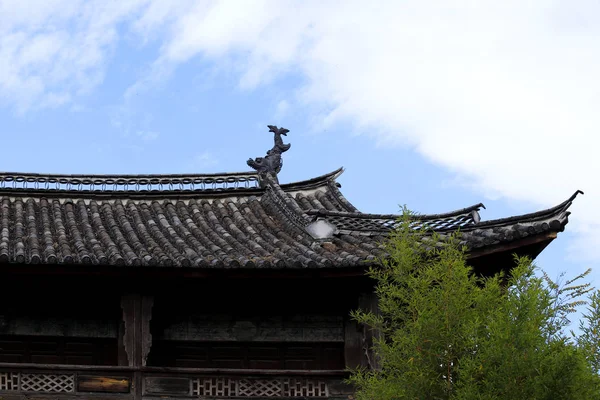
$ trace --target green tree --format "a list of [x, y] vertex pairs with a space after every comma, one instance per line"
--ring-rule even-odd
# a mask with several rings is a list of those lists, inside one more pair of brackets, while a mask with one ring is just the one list
[[580, 323], [580, 330], [582, 333], [577, 339], [579, 346], [584, 349], [584, 353], [588, 361], [596, 373], [600, 373], [600, 291], [597, 291], [590, 296], [589, 306]]
[[501, 273], [491, 277], [477, 277], [466, 263], [466, 250], [460, 243], [460, 233], [442, 236], [411, 228], [412, 215], [406, 210], [400, 227], [392, 233], [386, 246], [388, 257], [381, 260], [381, 266], [369, 270], [368, 274], [374, 278], [380, 313], [358, 311], [351, 313], [356, 320], [379, 332], [373, 348], [381, 367], [376, 370], [359, 369], [353, 372], [350, 381], [357, 386], [357, 398], [361, 400], [426, 399], [600, 399], [600, 380], [598, 376], [598, 331], [600, 304], [598, 292], [592, 296], [592, 306], [581, 338], [567, 337], [564, 331], [569, 323], [568, 316], [582, 303], [582, 299], [591, 289], [589, 284], [578, 284], [590, 271], [560, 285], [543, 275], [536, 274], [536, 266], [528, 258], [516, 258], [516, 265], [507, 277]]

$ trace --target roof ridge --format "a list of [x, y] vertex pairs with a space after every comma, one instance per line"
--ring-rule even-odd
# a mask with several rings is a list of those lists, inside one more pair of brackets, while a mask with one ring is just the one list
[[47, 174], [0, 172], [0, 191], [11, 191], [28, 192], [35, 191], [91, 193], [115, 193], [179, 191], [189, 192], [200, 191], [208, 191], [234, 189], [259, 189], [259, 177], [257, 173], [251, 172], [200, 174], [161, 174], [151, 175], [147, 174], [133, 175], [89, 174]]
[[7, 171], [0, 171], [0, 176], [19, 177], [36, 177], [59, 178], [65, 177], [66, 178], [137, 178], [150, 178], [155, 177], [159, 178], [166, 177], [181, 177], [179, 178], [188, 177], [234, 176], [245, 175], [251, 175], [258, 176], [258, 172], [252, 171], [226, 172], [206, 173], [190, 173], [168, 174], [159, 173], [155, 174], [73, 174], [47, 173], [22, 172]]
[[[261, 189], [261, 175], [254, 171], [243, 172], [192, 174], [71, 174], [4, 172], [0, 172], [0, 192], [38, 193], [45, 192], [68, 194], [73, 193], [121, 193], [126, 194], [137, 193], [188, 192], [221, 191], [247, 189]], [[279, 186], [285, 191], [308, 189], [328, 184], [344, 172], [343, 166], [331, 172], [311, 179], [287, 183]]]
[[342, 186], [333, 179], [328, 182], [328, 187], [331, 193], [337, 202], [345, 209], [349, 212], [360, 212], [343, 194], [338, 188]]
[[[396, 219], [403, 216], [400, 214], [387, 214], [365, 213], [358, 211], [341, 211], [321, 209], [310, 209], [305, 211], [309, 215], [321, 215], [325, 216], [329, 215], [334, 216], [345, 216], [357, 218], [372, 219]], [[460, 209], [444, 213], [436, 214], [416, 214], [412, 216], [413, 219], [420, 220], [428, 220], [452, 217], [458, 216], [473, 212], [478, 212], [480, 208], [486, 208], [482, 203], [479, 203], [474, 205]]]
[[266, 181], [264, 182], [265, 194], [262, 199], [267, 202], [272, 201], [282, 213], [282, 214], [299, 228], [303, 230], [310, 222], [310, 217], [302, 210], [293, 197], [286, 193], [274, 179], [268, 179], [271, 177], [267, 175]]

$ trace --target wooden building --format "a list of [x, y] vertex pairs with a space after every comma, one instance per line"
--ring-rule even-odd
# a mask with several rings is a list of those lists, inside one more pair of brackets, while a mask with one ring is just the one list
[[[282, 153], [289, 148], [280, 138], [288, 131], [271, 127], [276, 143], [265, 157], [247, 161], [257, 172], [204, 175], [112, 176], [49, 175], [4, 173], [0, 175], [0, 399], [66, 399], [311, 398], [346, 399], [352, 390], [342, 383], [346, 366], [369, 365], [369, 334], [348, 317], [350, 309], [375, 306], [371, 283], [362, 272], [384, 255], [380, 245], [397, 222], [397, 216], [360, 213], [341, 193], [336, 180], [342, 170], [304, 181], [280, 185], [277, 179]], [[443, 234], [460, 227], [473, 265], [484, 273], [510, 265], [512, 253], [538, 255], [566, 226], [573, 196], [562, 204], [540, 212], [498, 220], [480, 221], [480, 204], [449, 213], [419, 217], [418, 223]]]

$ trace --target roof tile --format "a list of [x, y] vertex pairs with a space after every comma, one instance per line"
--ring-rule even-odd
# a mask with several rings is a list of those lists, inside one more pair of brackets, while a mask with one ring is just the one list
[[[3, 185], [13, 185], [0, 190], [0, 262], [97, 265], [203, 268], [308, 268], [356, 266], [386, 256], [381, 244], [397, 223], [398, 215], [362, 214], [343, 197], [334, 180], [339, 171], [307, 181], [283, 185], [267, 180], [259, 186], [245, 187], [245, 182], [258, 182], [251, 173], [229, 175], [225, 178], [196, 176], [192, 179], [180, 176], [144, 177], [51, 177], [19, 175], [18, 182], [0, 174]], [[524, 216], [492, 221], [479, 221], [480, 204], [450, 213], [415, 217], [414, 226], [446, 233], [460, 227], [463, 242], [472, 249], [490, 246], [550, 231], [562, 231], [566, 223], [572, 198], [556, 207]], [[338, 232], [325, 239], [314, 239], [304, 227], [317, 219], [323, 219], [336, 226]], [[85, 182], [95, 188], [106, 184], [113, 185], [110, 191], [68, 189]], [[150, 185], [151, 191], [127, 189], [128, 185]], [[55, 190], [41, 190], [49, 179], [60, 187]], [[169, 186], [184, 185], [184, 189], [157, 190], [160, 184]], [[202, 190], [185, 188], [194, 178]], [[226, 188], [214, 189], [217, 179]]]

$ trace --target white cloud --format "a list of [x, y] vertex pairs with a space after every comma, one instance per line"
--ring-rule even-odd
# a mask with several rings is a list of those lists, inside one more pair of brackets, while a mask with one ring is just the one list
[[218, 164], [218, 160], [213, 154], [208, 151], [205, 151], [199, 154], [198, 154], [193, 158], [189, 164], [190, 168], [196, 171], [201, 171], [207, 168], [212, 167]]
[[140, 138], [144, 141], [152, 141], [157, 139], [160, 135], [159, 133], [155, 131], [140, 130], [136, 132], [136, 136]]
[[253, 88], [289, 71], [301, 73], [306, 79], [298, 95], [305, 104], [327, 106], [331, 111], [322, 117], [321, 123], [332, 124], [345, 119], [355, 123], [358, 129], [372, 134], [380, 142], [411, 146], [431, 161], [454, 171], [474, 188], [485, 194], [532, 202], [541, 207], [556, 204], [579, 188], [589, 192], [575, 203], [572, 228], [581, 233], [575, 254], [600, 259], [599, 246], [590, 246], [591, 241], [600, 242], [593, 224], [600, 224], [599, 194], [594, 193], [594, 182], [600, 171], [600, 161], [595, 154], [599, 145], [600, 107], [600, 27], [596, 22], [600, 7], [595, 2], [552, 2], [540, 1], [476, 2], [374, 2], [352, 1], [340, 2], [248, 1], [241, 7], [230, 2], [202, 3], [175, 21], [154, 67], [162, 71], [171, 71], [178, 65], [198, 55], [222, 63], [234, 57], [238, 60], [241, 88]]
[[76, 96], [87, 93], [103, 81], [106, 62], [119, 37], [117, 28], [120, 23], [135, 16], [146, 9], [148, 0], [110, 1], [100, 0], [83, 2], [74, 0], [50, 0], [29, 2], [20, 0], [0, 0], [0, 102], [13, 106], [19, 114], [32, 109], [58, 106], [69, 102]]
[[417, 1], [324, 1], [304, 2], [287, 0], [255, 1], [105, 2], [47, 1], [29, 8], [20, 0], [9, 3], [0, 1], [0, 95], [15, 102], [20, 110], [76, 96], [102, 81], [104, 67], [119, 36], [117, 27], [122, 21], [141, 42], [158, 40], [162, 49], [146, 75], [128, 89], [129, 95], [165, 79], [181, 64], [199, 56], [239, 73], [240, 88], [251, 89], [291, 72], [303, 75], [303, 83], [298, 89], [298, 99], [306, 105], [331, 111], [319, 117], [320, 124], [333, 124], [341, 120], [353, 122], [359, 131], [367, 132], [382, 143], [410, 146], [433, 162], [456, 172], [460, 180], [486, 195], [533, 202], [541, 207], [555, 204], [579, 188], [587, 193], [575, 202], [571, 229], [580, 232], [572, 251], [579, 256], [600, 259], [600, 207], [595, 182], [600, 172], [600, 158], [596, 155], [600, 122], [600, 26], [597, 22], [600, 6], [596, 1]]
[[276, 120], [280, 120], [287, 116], [288, 112], [290, 109], [290, 104], [287, 100], [283, 99], [285, 100], [280, 100], [277, 104], [275, 108], [275, 113], [274, 117]]

